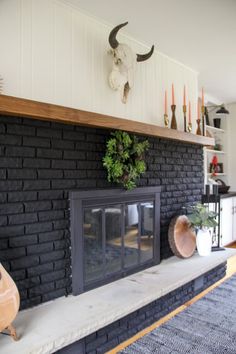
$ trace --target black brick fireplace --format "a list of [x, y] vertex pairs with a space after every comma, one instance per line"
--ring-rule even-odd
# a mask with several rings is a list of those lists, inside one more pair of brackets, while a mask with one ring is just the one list
[[[16, 282], [21, 294], [21, 308], [26, 308], [71, 293], [71, 258], [70, 251], [71, 239], [69, 225], [68, 198], [70, 190], [86, 190], [117, 187], [107, 182], [106, 173], [102, 165], [102, 161], [110, 131], [106, 130], [34, 120], [23, 118], [0, 116], [0, 260]], [[172, 255], [168, 243], [167, 236], [168, 226], [172, 217], [181, 211], [183, 205], [200, 200], [203, 189], [203, 155], [202, 146], [157, 138], [149, 137], [150, 148], [146, 156], [147, 170], [138, 183], [139, 186], [161, 186], [160, 231], [160, 250], [161, 260]]]

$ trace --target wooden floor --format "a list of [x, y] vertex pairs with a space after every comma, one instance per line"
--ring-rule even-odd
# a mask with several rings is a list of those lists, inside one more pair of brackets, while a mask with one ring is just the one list
[[[204, 296], [210, 291], [217, 287], [218, 286], [224, 281], [235, 273], [236, 273], [236, 256], [231, 258], [230, 258], [227, 263], [227, 269], [226, 276], [222, 279], [192, 299], [169, 314], [159, 320], [150, 326], [138, 333], [136, 335], [122, 343], [118, 346], [107, 353], [108, 354], [113, 354], [118, 353], [118, 352], [134, 342], [145, 335], [161, 325], [166, 322], [177, 314], [179, 313], [200, 299]], [[229, 246], [231, 248], [236, 248], [236, 241], [235, 243]]]

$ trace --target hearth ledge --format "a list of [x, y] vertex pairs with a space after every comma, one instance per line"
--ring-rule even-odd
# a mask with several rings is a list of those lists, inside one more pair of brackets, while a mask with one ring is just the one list
[[27, 310], [21, 311], [14, 323], [18, 333], [22, 336], [19, 342], [14, 342], [8, 337], [4, 336], [0, 336], [0, 347], [2, 353], [15, 354], [39, 354], [52, 353], [84, 337], [142, 307], [198, 277], [226, 261], [231, 257], [236, 256], [236, 249], [228, 249], [212, 253], [209, 257], [201, 257], [196, 254], [191, 258], [187, 260], [183, 260], [173, 257], [163, 261], [158, 265], [75, 297], [71, 295], [67, 298], [63, 297]]

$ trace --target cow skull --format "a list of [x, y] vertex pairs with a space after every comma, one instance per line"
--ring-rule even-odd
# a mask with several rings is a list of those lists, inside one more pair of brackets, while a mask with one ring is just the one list
[[144, 61], [150, 58], [154, 50], [154, 46], [152, 46], [150, 51], [145, 54], [138, 54], [134, 53], [132, 49], [128, 45], [117, 42], [116, 35], [120, 29], [128, 24], [128, 21], [115, 27], [110, 33], [109, 38], [109, 42], [112, 49], [109, 52], [113, 58], [112, 70], [109, 76], [109, 83], [110, 87], [114, 90], [119, 90], [121, 94], [122, 103], [126, 103], [129, 91], [132, 88], [134, 80], [134, 73], [136, 62]]

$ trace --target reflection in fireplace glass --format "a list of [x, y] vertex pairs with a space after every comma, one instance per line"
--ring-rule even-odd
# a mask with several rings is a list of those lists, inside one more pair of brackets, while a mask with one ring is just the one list
[[145, 262], [153, 258], [153, 202], [147, 202], [145, 203], [141, 203], [127, 204], [125, 208], [125, 221], [124, 250], [124, 258], [125, 267], [127, 267], [141, 263]]
[[102, 209], [85, 209], [84, 212], [84, 271], [85, 281], [86, 283], [94, 280], [103, 278], [103, 259], [102, 224]]
[[83, 226], [84, 238], [84, 279], [86, 284], [96, 280], [102, 279], [110, 275], [118, 273], [124, 269], [128, 269], [142, 264], [153, 259], [153, 210], [154, 208], [153, 201], [140, 203], [114, 204], [109, 206], [98, 208], [84, 208], [84, 222]]
[[138, 263], [139, 236], [138, 225], [138, 204], [136, 203], [134, 204], [130, 204], [126, 205], [125, 210], [125, 225], [124, 246], [124, 266], [127, 267], [135, 265]]
[[121, 270], [122, 266], [121, 251], [122, 243], [121, 224], [122, 210], [121, 205], [114, 205], [105, 209], [105, 248], [106, 270], [106, 274], [110, 274], [115, 273]]
[[154, 221], [154, 211], [153, 202], [149, 203], [141, 203], [140, 206], [141, 222], [140, 243], [140, 251], [141, 263], [143, 263], [153, 258], [153, 233], [154, 229], [153, 225]]

